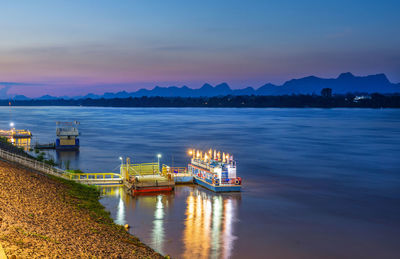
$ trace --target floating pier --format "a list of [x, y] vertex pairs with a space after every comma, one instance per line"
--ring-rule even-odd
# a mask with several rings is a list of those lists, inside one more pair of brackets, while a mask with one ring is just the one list
[[153, 176], [150, 175], [146, 176], [139, 176], [132, 178], [130, 178], [130, 181], [125, 181], [125, 185], [128, 189], [128, 190], [132, 195], [152, 193], [168, 192], [172, 192], [174, 189], [175, 185], [173, 181], [169, 181], [167, 178], [157, 175]]
[[79, 136], [80, 135], [78, 129], [78, 125], [80, 125], [81, 124], [77, 121], [69, 122], [63, 122], [57, 121], [59, 122], [56, 122], [57, 127], [56, 132], [57, 137], [55, 145], [56, 150], [79, 150], [79, 145], [80, 147], [78, 135]]
[[120, 167], [120, 172], [124, 179], [124, 183], [129, 193], [133, 195], [142, 194], [164, 192], [172, 192], [175, 186], [175, 182], [170, 178], [164, 175], [160, 171], [160, 167], [159, 163], [147, 163], [131, 164], [129, 158], [126, 158], [126, 164], [122, 163]]

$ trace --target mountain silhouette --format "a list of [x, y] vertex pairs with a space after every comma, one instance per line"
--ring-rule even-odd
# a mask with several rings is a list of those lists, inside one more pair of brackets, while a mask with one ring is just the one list
[[[266, 84], [257, 89], [251, 87], [247, 87], [242, 89], [231, 89], [227, 83], [223, 83], [215, 86], [208, 84], [204, 84], [200, 89], [192, 89], [185, 86], [180, 88], [175, 86], [167, 87], [156, 87], [151, 90], [146, 89], [142, 89], [136, 92], [128, 93], [129, 97], [155, 96], [170, 97], [208, 97], [228, 95], [280, 95], [303, 94], [319, 94], [323, 88], [331, 88], [334, 94], [359, 93], [380, 93], [385, 94], [400, 93], [400, 89], [399, 84], [394, 84], [390, 82], [384, 74], [371, 75], [363, 77], [354, 75], [348, 72], [340, 74], [337, 78], [327, 79], [311, 76], [298, 79], [293, 79], [286, 82], [282, 85]], [[119, 93], [112, 95], [118, 97]], [[112, 96], [104, 96], [104, 98], [108, 98]]]
[[[248, 87], [241, 89], [231, 89], [227, 83], [223, 83], [213, 86], [207, 83], [197, 89], [193, 89], [186, 86], [178, 87], [177, 86], [163, 87], [157, 86], [152, 89], [141, 89], [135, 92], [129, 92], [123, 91], [115, 93], [106, 92], [102, 95], [98, 95], [90, 93], [84, 96], [67, 97], [63, 96], [64, 99], [98, 99], [102, 98], [107, 99], [118, 98], [141, 97], [145, 96], [152, 97], [156, 96], [165, 97], [210, 97], [232, 95], [263, 95], [270, 96], [300, 94], [320, 94], [323, 88], [331, 88], [334, 95], [335, 94], [360, 93], [365, 93], [369, 94], [374, 93], [387, 94], [400, 93], [400, 84], [391, 83], [388, 79], [385, 74], [379, 74], [364, 76], [355, 76], [349, 72], [340, 74], [337, 78], [321, 78], [314, 76], [310, 76], [302, 78], [290, 80], [281, 85], [276, 85], [268, 83], [256, 89], [252, 87]], [[48, 95], [46, 95], [36, 99], [45, 100], [52, 100], [58, 98]], [[27, 97], [18, 94], [17, 98], [21, 100]]]
[[222, 83], [215, 86], [206, 83], [200, 89], [191, 89], [186, 86], [180, 87], [173, 86], [167, 87], [161, 87], [157, 86], [151, 90], [145, 89], [141, 89], [135, 92], [127, 93], [125, 91], [122, 97], [121, 92], [110, 95], [106, 94], [101, 97], [106, 98], [138, 97], [147, 96], [178, 97], [208, 97], [230, 95], [280, 95], [303, 94], [319, 94], [323, 88], [331, 88], [334, 94], [359, 93], [380, 93], [385, 94], [400, 93], [400, 84], [394, 84], [390, 82], [384, 74], [369, 75], [364, 77], [360, 76], [355, 76], [350, 72], [340, 74], [337, 78], [327, 79], [311, 76], [298, 79], [293, 79], [286, 82], [282, 85], [266, 84], [257, 89], [251, 87], [247, 87], [242, 89], [231, 89], [227, 83]]

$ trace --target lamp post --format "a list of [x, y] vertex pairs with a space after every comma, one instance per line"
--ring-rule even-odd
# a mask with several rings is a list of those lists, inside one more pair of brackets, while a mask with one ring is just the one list
[[157, 154], [158, 162], [158, 167], [160, 173], [160, 158], [163, 156], [161, 154]]
[[123, 173], [123, 158], [121, 155], [119, 158], [120, 162], [121, 160], [120, 173], [121, 175], [125, 175]]

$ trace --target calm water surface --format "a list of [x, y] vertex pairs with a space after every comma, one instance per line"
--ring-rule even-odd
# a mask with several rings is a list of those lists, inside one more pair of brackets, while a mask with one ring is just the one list
[[131, 224], [131, 233], [138, 236], [141, 240], [163, 254], [169, 254], [177, 258], [399, 258], [400, 252], [400, 153], [400, 110], [342, 109], [185, 109], [50, 107], [15, 107], [10, 114], [8, 107], [0, 107], [0, 126], [7, 129], [11, 117], [17, 128], [29, 128], [34, 134], [33, 141], [50, 142], [55, 140], [55, 121], [60, 120], [77, 120], [81, 122], [81, 152], [47, 153], [62, 163], [70, 161], [71, 166], [90, 172], [118, 172], [119, 156], [130, 157], [133, 162], [156, 162], [156, 153], [162, 153], [162, 163], [184, 167], [190, 159], [185, 155], [188, 148], [193, 147], [206, 150], [214, 148], [234, 154], [238, 164], [238, 174], [245, 179], [242, 194], [216, 194], [195, 186], [178, 186], [173, 194], [135, 197], [127, 195], [120, 188], [102, 188], [103, 196], [101, 201], [111, 213], [117, 224]]

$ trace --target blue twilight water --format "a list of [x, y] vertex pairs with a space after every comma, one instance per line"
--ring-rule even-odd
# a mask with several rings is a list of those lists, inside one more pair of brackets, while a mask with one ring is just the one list
[[[55, 140], [55, 121], [60, 120], [77, 120], [81, 122], [81, 148], [79, 154], [47, 152], [61, 161], [71, 160], [71, 166], [90, 172], [118, 171], [119, 156], [129, 156], [134, 162], [147, 162], [156, 161], [156, 153], [162, 153], [162, 163], [178, 166], [185, 166], [189, 159], [185, 153], [189, 147], [204, 149], [215, 148], [233, 154], [238, 162], [238, 173], [244, 180], [243, 193], [216, 195], [199, 187], [187, 186], [176, 187], [175, 194], [132, 197], [117, 188], [104, 188], [102, 202], [110, 211], [116, 223], [133, 225], [131, 232], [140, 237], [143, 242], [163, 253], [178, 258], [220, 257], [245, 258], [397, 258], [400, 253], [400, 240], [398, 236], [400, 229], [400, 110], [382, 109], [223, 109], [109, 108], [60, 107], [15, 107], [10, 114], [17, 128], [29, 128], [34, 134], [33, 141], [48, 142]], [[9, 107], [1, 107], [0, 112], [0, 126], [7, 129], [10, 119]]]

